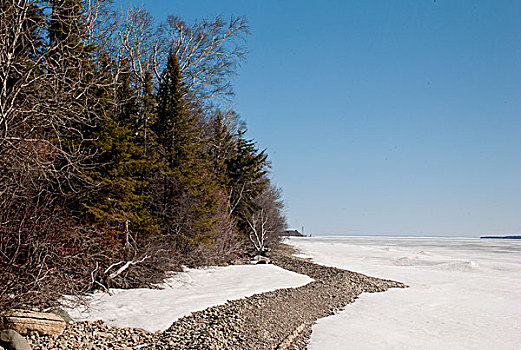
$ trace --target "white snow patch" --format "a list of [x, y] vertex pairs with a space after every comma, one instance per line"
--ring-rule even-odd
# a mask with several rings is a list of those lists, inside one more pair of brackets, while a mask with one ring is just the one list
[[314, 281], [307, 276], [295, 273], [270, 264], [271, 265], [238, 265], [222, 267], [214, 267], [202, 269], [188, 269], [184, 272], [176, 274], [164, 282], [163, 289], [111, 289], [111, 295], [100, 292], [94, 294], [89, 297], [88, 308], [78, 307], [67, 310], [75, 321], [93, 320], [102, 320], [111, 326], [139, 328], [153, 332], [166, 330], [174, 321], [195, 311], [203, 310], [209, 307], [225, 303], [229, 300], [237, 299], [282, 288], [298, 287]]
[[362, 294], [356, 302], [347, 306], [345, 310], [333, 316], [321, 319], [313, 327], [309, 350], [358, 349], [455, 349], [519, 349], [521, 342], [521, 242], [508, 240], [363, 237], [316, 237], [312, 238], [293, 238], [288, 241], [301, 250], [302, 254], [321, 264], [343, 268], [372, 276], [396, 280], [408, 284], [410, 289], [392, 289], [384, 293]]

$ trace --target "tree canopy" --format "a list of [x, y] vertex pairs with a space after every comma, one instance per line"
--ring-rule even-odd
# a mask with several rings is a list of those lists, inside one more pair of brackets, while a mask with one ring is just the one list
[[57, 299], [61, 293], [79, 293], [95, 288], [140, 286], [155, 282], [182, 264], [205, 264], [229, 261], [251, 249], [251, 222], [261, 215], [271, 223], [270, 231], [275, 238], [285, 225], [280, 194], [270, 182], [268, 156], [247, 133], [236, 113], [222, 102], [233, 96], [230, 77], [244, 58], [244, 40], [249, 31], [246, 19], [240, 17], [227, 20], [220, 17], [187, 23], [172, 15], [165, 25], [155, 26], [147, 10], [131, 8], [123, 13], [114, 12], [106, 1], [67, 0], [63, 1], [26, 0], [1, 2], [0, 13], [0, 267], [0, 305], [43, 304]]

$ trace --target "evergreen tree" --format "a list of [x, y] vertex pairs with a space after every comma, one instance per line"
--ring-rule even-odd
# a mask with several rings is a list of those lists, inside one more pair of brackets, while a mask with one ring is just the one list
[[151, 129], [156, 120], [156, 102], [153, 90], [152, 74], [146, 71], [145, 75], [140, 102], [140, 118], [139, 122], [145, 156], [150, 158], [148, 159], [155, 159], [158, 155], [153, 153], [154, 135]]
[[210, 133], [208, 148], [208, 153], [210, 161], [212, 165], [213, 171], [219, 184], [225, 189], [227, 189], [230, 181], [228, 174], [228, 164], [231, 159], [236, 156], [236, 140], [224, 113], [219, 110], [211, 120], [209, 125]]
[[52, 111], [50, 118], [55, 123], [49, 130], [51, 141], [60, 151], [55, 160], [56, 166], [64, 170], [57, 174], [56, 185], [60, 192], [65, 193], [73, 203], [73, 207], [77, 209], [84, 194], [89, 192], [94, 184], [88, 182], [87, 169], [93, 169], [93, 159], [99, 154], [93, 136], [100, 124], [107, 118], [106, 113], [110, 113], [110, 99], [112, 80], [110, 67], [115, 63], [107, 60], [101, 61], [96, 54], [101, 50], [92, 43], [96, 41], [93, 32], [89, 31], [87, 19], [88, 6], [86, 0], [49, 0], [50, 10], [48, 25], [48, 53], [46, 63], [48, 81], [46, 87], [47, 105]]
[[76, 50], [81, 50], [86, 37], [85, 28], [85, 20], [84, 16], [85, 8], [85, 0], [50, 0], [52, 15], [50, 20], [49, 33], [49, 38], [51, 43], [60, 47], [59, 48], [60, 52]]
[[267, 155], [264, 150], [260, 151], [255, 144], [253, 140], [246, 139], [245, 134], [246, 130], [238, 130], [237, 137], [236, 153], [234, 157], [227, 161], [226, 168], [229, 196], [232, 213], [236, 220], [240, 232], [244, 233], [248, 231], [248, 225], [247, 221], [250, 215], [257, 210], [257, 206], [255, 200], [269, 185], [269, 181], [266, 176], [268, 172], [268, 162]]
[[92, 61], [90, 55], [95, 50], [95, 46], [87, 44], [90, 38], [86, 27], [85, 9], [86, 7], [85, 0], [50, 0], [51, 10], [52, 11], [49, 22], [48, 33], [50, 49], [49, 56], [49, 68], [54, 74], [59, 75], [62, 80], [61, 85], [59, 80], [54, 83], [56, 89], [68, 89], [80, 80], [86, 78], [82, 76], [92, 70]]
[[268, 170], [269, 166], [266, 151], [260, 151], [253, 141], [245, 138], [246, 128], [240, 128], [234, 133], [223, 113], [219, 111], [210, 122], [211, 136], [209, 142], [209, 154], [213, 170], [219, 183], [228, 195], [230, 213], [234, 217], [240, 232], [244, 233], [248, 231], [247, 218], [258, 209], [258, 197], [269, 187]]
[[188, 107], [183, 97], [184, 93], [179, 64], [175, 53], [173, 49], [169, 55], [166, 67], [162, 75], [162, 80], [157, 94], [158, 106], [157, 120], [154, 127], [161, 150], [162, 156], [170, 168], [190, 173], [191, 168], [197, 163], [201, 162], [203, 157], [203, 144], [201, 139], [202, 131], [198, 124], [198, 116], [189, 112]]
[[[3, 92], [4, 98], [12, 92], [13, 87], [23, 79], [28, 70], [32, 70], [37, 63], [41, 64], [41, 62], [37, 62], [44, 48], [44, 39], [42, 35], [42, 28], [44, 25], [44, 16], [37, 2], [29, 3], [18, 5], [10, 1], [5, 1], [0, 4], [1, 21], [4, 22], [0, 29], [0, 35], [4, 36], [2, 41], [2, 45], [8, 45], [9, 54], [14, 64], [12, 68], [2, 73], [7, 74], [2, 77], [6, 80], [7, 91]], [[4, 24], [12, 23], [18, 28], [12, 28]], [[25, 77], [24, 83], [31, 78]], [[1, 60], [6, 60], [8, 57], [2, 57]], [[38, 74], [38, 70], [31, 74]], [[13, 31], [21, 34], [15, 35]], [[2, 64], [7, 64], [7, 62], [2, 62]]]
[[211, 172], [207, 156], [204, 151], [204, 143], [199, 116], [190, 111], [184, 97], [184, 91], [178, 61], [173, 49], [169, 55], [166, 67], [163, 73], [157, 96], [158, 105], [157, 112], [157, 119], [153, 127], [157, 140], [161, 171], [154, 189], [153, 202], [154, 212], [160, 219], [167, 233], [184, 249], [210, 239], [219, 232], [219, 214], [223, 206], [220, 190]]
[[116, 94], [116, 100], [111, 110], [102, 117], [94, 134], [96, 141], [95, 145], [99, 154], [94, 160], [95, 170], [87, 172], [90, 182], [97, 184], [96, 189], [91, 190], [87, 197], [88, 201], [84, 205], [97, 220], [115, 227], [116, 231], [128, 233], [132, 230], [139, 229], [153, 228], [153, 221], [145, 205], [146, 196], [145, 192], [148, 185], [151, 172], [150, 164], [154, 164], [151, 153], [146, 154], [144, 136], [145, 130], [139, 130], [139, 112], [136, 89], [130, 86], [130, 80], [129, 73], [124, 73], [120, 75], [120, 80]]

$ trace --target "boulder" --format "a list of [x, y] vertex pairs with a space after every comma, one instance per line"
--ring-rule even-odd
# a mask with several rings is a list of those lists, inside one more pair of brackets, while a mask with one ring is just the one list
[[9, 329], [10, 330], [2, 330], [0, 333], [0, 345], [1, 343], [0, 349], [3, 349], [3, 347], [7, 350], [31, 350], [30, 346], [24, 337], [23, 337], [17, 332], [13, 330]]
[[65, 328], [66, 324], [62, 317], [59, 316], [52, 313], [44, 313], [25, 310], [11, 310], [0, 314], [0, 330], [5, 329], [12, 329], [23, 335], [33, 332], [37, 332], [41, 335], [58, 335], [62, 334]]

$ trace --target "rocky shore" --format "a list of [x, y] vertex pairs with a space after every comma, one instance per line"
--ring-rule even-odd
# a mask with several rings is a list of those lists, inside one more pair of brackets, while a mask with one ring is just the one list
[[407, 287], [402, 283], [370, 277], [350, 271], [315, 264], [305, 259], [294, 257], [292, 247], [283, 245], [275, 251], [269, 254], [272, 262], [285, 269], [310, 276], [314, 281], [302, 287], [282, 289], [255, 295], [193, 313], [174, 322], [170, 328], [164, 332], [151, 333], [138, 329], [109, 327], [102, 322], [74, 322], [68, 323], [64, 333], [58, 336], [39, 336], [35, 334], [28, 339], [33, 349], [49, 350], [54, 349], [235, 349], [305, 349], [311, 332], [311, 326], [317, 319], [334, 314], [356, 299], [362, 292], [382, 292], [390, 288]]

